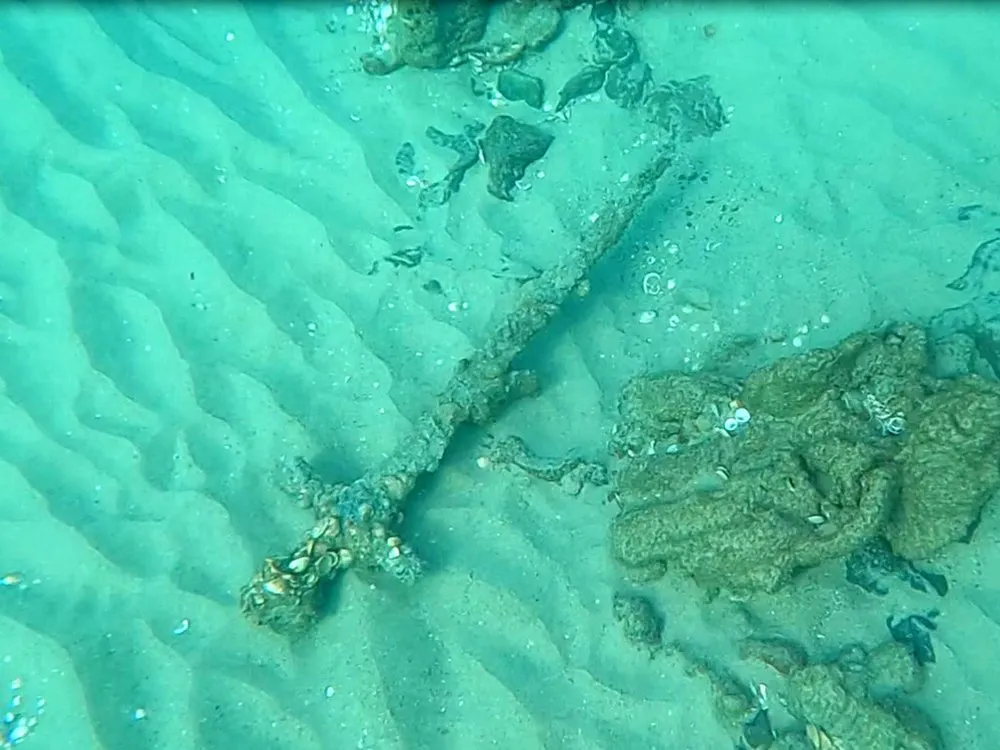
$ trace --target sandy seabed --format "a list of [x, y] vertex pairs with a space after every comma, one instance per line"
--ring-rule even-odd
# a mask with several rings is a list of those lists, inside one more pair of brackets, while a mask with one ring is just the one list
[[[604, 547], [612, 510], [596, 488], [574, 497], [524, 476], [477, 468], [478, 433], [466, 433], [443, 468], [414, 499], [405, 530], [430, 570], [417, 587], [405, 590], [347, 577], [314, 635], [294, 645], [245, 623], [235, 603], [239, 589], [265, 554], [286, 549], [310, 520], [274, 487], [273, 468], [281, 456], [318, 455], [343, 476], [355, 477], [387, 454], [512, 297], [519, 273], [554, 263], [615, 183], [644, 163], [643, 122], [603, 100], [579, 102], [570, 121], [550, 123], [556, 142], [512, 204], [489, 197], [478, 169], [448, 205], [415, 220], [416, 197], [392, 164], [401, 142], [411, 141], [426, 176], [442, 175], [452, 157], [426, 141], [426, 126], [452, 131], [496, 111], [469, 93], [467, 71], [399, 71], [385, 78], [368, 78], [356, 62], [370, 40], [342, 7], [168, 6], [122, 9], [107, 5], [5, 6], [0, 19], [0, 478], [0, 684], [21, 680], [24, 707], [44, 697], [46, 710], [24, 748], [245, 749], [654, 748], [677, 750], [730, 747], [712, 709], [710, 686], [673, 657], [651, 658], [628, 647], [610, 617], [610, 597], [622, 585]], [[515, 405], [493, 429], [520, 435], [542, 453], [603, 456], [620, 385], [639, 371], [707, 366], [727, 337], [770, 334], [769, 357], [826, 344], [886, 319], [921, 320], [966, 299], [946, 287], [999, 222], [1000, 90], [994, 51], [1000, 20], [994, 8], [873, 5], [812, 11], [709, 4], [654, 7], [629, 22], [659, 79], [710, 74], [733, 122], [711, 141], [691, 144], [686, 157], [706, 178], [683, 188], [670, 178], [621, 246], [595, 273], [591, 290], [528, 356], [546, 383], [542, 397]], [[779, 627], [817, 650], [884, 639], [887, 611], [942, 608], [933, 677], [916, 701], [938, 721], [950, 748], [992, 747], [1000, 719], [1000, 518], [993, 507], [973, 541], [932, 562], [953, 584], [944, 603], [901, 592], [879, 601], [846, 585], [838, 567], [810, 572], [795, 591], [741, 603], [707, 599], [686, 581], [667, 579], [646, 591], [665, 615], [668, 638], [724, 660], [745, 630], [747, 605], [762, 626]], [[569, 16], [564, 34], [530, 66], [555, 89], [580, 67], [591, 32], [585, 9]], [[376, 263], [402, 243], [423, 245], [426, 259], [415, 269]], [[641, 280], [652, 269], [674, 283], [659, 296], [644, 295]], [[959, 206], [981, 206], [959, 222]]]

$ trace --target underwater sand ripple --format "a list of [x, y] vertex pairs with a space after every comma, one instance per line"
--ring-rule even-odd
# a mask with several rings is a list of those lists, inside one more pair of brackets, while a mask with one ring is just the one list
[[[370, 262], [391, 247], [391, 226], [409, 220], [407, 196], [390, 171], [393, 148], [440, 116], [419, 87], [404, 95], [409, 120], [388, 94], [365, 105], [359, 80], [311, 12], [127, 10], [109, 7], [32, 13], [13, 7], [0, 18], [0, 95], [18, 115], [0, 122], [2, 201], [0, 461], [3, 559], [24, 571], [27, 589], [1, 589], [7, 663], [50, 703], [33, 746], [170, 748], [487, 747], [500, 735], [525, 748], [666, 746], [671, 735], [704, 747], [719, 739], [703, 685], [624, 649], [609, 624], [607, 603], [616, 579], [602, 558], [608, 512], [596, 492], [572, 498], [516, 477], [478, 472], [468, 456], [435, 480], [412, 514], [414, 537], [435, 570], [417, 590], [372, 589], [352, 577], [337, 595], [338, 614], [324, 621], [312, 642], [290, 646], [246, 627], [232, 597], [260, 556], [296, 536], [307, 521], [270, 487], [268, 472], [277, 456], [334, 447], [350, 474], [369, 466], [389, 449], [484, 326], [486, 304], [457, 319], [421, 291], [414, 276], [368, 276]], [[953, 227], [924, 207], [995, 198], [976, 160], [996, 111], [977, 99], [958, 125], [930, 91], [966, 80], [985, 89], [995, 84], [954, 46], [939, 80], [914, 91], [890, 80], [910, 50], [933, 62], [939, 54], [889, 18], [855, 18], [844, 33], [868, 50], [891, 40], [902, 52], [862, 86], [846, 86], [815, 62], [761, 93], [795, 54], [796, 27], [759, 23], [732, 34], [750, 80], [739, 82], [724, 55], [691, 58], [729, 83], [738, 118], [718, 156], [766, 187], [719, 260], [691, 258], [692, 272], [728, 275], [741, 292], [818, 299], [814, 313], [843, 298], [877, 298], [870, 308], [888, 316], [910, 308], [888, 270], [883, 249], [951, 247]], [[602, 328], [558, 339], [565, 383], [535, 404], [518, 405], [503, 426], [530, 436], [539, 417], [574, 416], [572, 432], [601, 436], [600, 385], [609, 384], [602, 358], [638, 334]], [[486, 298], [506, 289], [484, 272], [517, 226], [470, 185], [459, 206], [472, 212], [465, 225], [446, 224], [445, 247], [475, 252], [429, 268]], [[900, 157], [886, 169], [873, 162], [842, 167], [839, 158], [856, 138], [872, 139]], [[906, 252], [905, 277], [951, 278], [962, 251], [953, 259]], [[533, 191], [548, 228], [580, 214], [555, 187]], [[780, 146], [763, 162], [753, 128], [776, 109], [784, 115]], [[995, 586], [968, 595], [987, 627], [996, 627]], [[760, 248], [786, 248], [787, 278], [774, 283]], [[543, 445], [573, 449], [575, 436], [556, 427], [534, 432]], [[831, 34], [808, 36], [813, 61], [838, 53]], [[955, 693], [977, 662], [956, 643]], [[603, 301], [583, 320], [607, 323]], [[754, 189], [738, 178], [727, 188], [744, 197]], [[566, 160], [586, 141], [566, 138]], [[845, 308], [837, 323], [866, 322]], [[709, 238], [693, 233], [686, 241], [701, 248]], [[749, 235], [764, 243], [738, 250]], [[351, 119], [364, 106], [362, 128]]]

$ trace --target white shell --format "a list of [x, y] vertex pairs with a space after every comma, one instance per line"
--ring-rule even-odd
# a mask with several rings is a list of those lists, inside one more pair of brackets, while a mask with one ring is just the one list
[[643, 277], [642, 284], [642, 289], [645, 294], [652, 296], [659, 295], [662, 291], [662, 284], [661, 275], [657, 272], [653, 271], [648, 273]]
[[279, 596], [286, 594], [288, 590], [287, 585], [283, 579], [279, 578], [276, 578], [265, 581], [262, 586], [264, 591], [270, 594]]
[[905, 422], [904, 418], [898, 415], [895, 415], [882, 422], [882, 426], [885, 433], [889, 435], [901, 435], [905, 430]]
[[337, 554], [332, 552], [322, 555], [316, 562], [313, 567], [314, 572], [321, 578], [328, 576], [336, 568], [339, 563], [339, 558]]
[[739, 424], [744, 424], [748, 423], [751, 419], [751, 415], [749, 411], [744, 407], [740, 407], [734, 410], [733, 417]]
[[726, 419], [723, 425], [724, 429], [728, 432], [732, 433], [737, 431], [742, 425], [735, 418], [731, 417]]

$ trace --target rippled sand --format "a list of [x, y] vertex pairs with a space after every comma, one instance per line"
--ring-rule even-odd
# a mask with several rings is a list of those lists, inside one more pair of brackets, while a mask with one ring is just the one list
[[[513, 205], [487, 196], [482, 171], [474, 171], [453, 201], [401, 236], [393, 227], [415, 223], [416, 197], [392, 165], [399, 144], [411, 140], [428, 177], [440, 176], [451, 160], [422, 136], [428, 124], [456, 132], [465, 118], [489, 119], [494, 110], [468, 95], [467, 72], [400, 71], [383, 79], [366, 78], [355, 61], [369, 42], [354, 18], [316, 6], [283, 11], [217, 6], [136, 10], [58, 6], [0, 11], [0, 520], [0, 681], [22, 678], [25, 706], [44, 696], [45, 712], [25, 748], [258, 748], [298, 750], [317, 748], [728, 748], [705, 682], [672, 656], [652, 660], [626, 646], [610, 617], [610, 596], [620, 583], [603, 546], [611, 509], [595, 489], [574, 497], [522, 476], [476, 468], [478, 434], [469, 433], [413, 503], [406, 530], [431, 571], [415, 589], [401, 590], [348, 577], [313, 639], [292, 645], [243, 622], [234, 597], [263, 554], [284, 550], [309, 522], [273, 485], [273, 467], [281, 455], [320, 455], [323, 469], [353, 478], [390, 450], [511, 297], [519, 272], [553, 263], [609, 189], [649, 153], [634, 144], [644, 125], [605, 102], [580, 102], [569, 123], [554, 123], [555, 145]], [[922, 319], [965, 299], [944, 288], [998, 223], [1000, 84], [995, 73], [996, 13], [875, 6], [856, 11], [762, 13], [747, 7], [651, 9], [634, 27], [658, 79], [708, 74], [733, 113], [731, 127], [686, 152], [703, 181], [668, 181], [633, 233], [596, 274], [592, 290], [530, 355], [547, 385], [539, 400], [517, 404], [496, 426], [548, 454], [602, 455], [622, 380], [643, 369], [706, 365], [732, 335], [770, 333], [768, 356], [825, 344], [886, 318]], [[649, 591], [667, 618], [667, 638], [725, 659], [750, 624], [779, 625], [817, 649], [884, 638], [887, 612], [942, 606], [936, 667], [920, 702], [942, 726], [951, 747], [986, 747], [1000, 728], [996, 666], [1000, 658], [1000, 523], [993, 507], [974, 542], [936, 561], [954, 587], [943, 604], [913, 596], [877, 601], [844, 585], [838, 569], [811, 572], [797, 590], [744, 605], [706, 600], [686, 582], [668, 580]], [[579, 67], [590, 29], [582, 11], [534, 68], [555, 88]], [[415, 269], [373, 264], [403, 244], [424, 243], [427, 258]], [[660, 272], [665, 294], [643, 295], [642, 278]], [[981, 203], [969, 221], [958, 221], [958, 207]]]

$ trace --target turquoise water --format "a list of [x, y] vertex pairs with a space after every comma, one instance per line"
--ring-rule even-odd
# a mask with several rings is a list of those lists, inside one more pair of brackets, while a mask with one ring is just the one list
[[[921, 405], [947, 382], [996, 382], [998, 86], [991, 57], [998, 19], [990, 7], [901, 5], [813, 8], [634, 3], [438, 8], [368, 2], [350, 5], [13, 5], [0, 10], [0, 345], [0, 681], [6, 743], [31, 748], [709, 748], [751, 743], [786, 748], [831, 741], [875, 748], [905, 733], [909, 747], [987, 747], [1000, 722], [991, 650], [1000, 616], [991, 409], [970, 410], [944, 422], [983, 438], [949, 460], [972, 466], [939, 516], [965, 532], [932, 549], [885, 521], [853, 548], [791, 566], [778, 585], [735, 591], [799, 537], [764, 533], [760, 557], [736, 565], [729, 556], [762, 516], [712, 529], [703, 561], [678, 520], [690, 489], [699, 523], [730, 517], [720, 500], [745, 481], [747, 507], [779, 507], [789, 486], [750, 482], [746, 451], [795, 398], [740, 400], [745, 377], [782, 359], [835, 346], [851, 335], [906, 323], [926, 330], [933, 381], [899, 394], [877, 382], [837, 382], [831, 402], [852, 436], [833, 457], [865, 446], [890, 465], [936, 423]], [[625, 384], [649, 372], [725, 378], [684, 425], [671, 427], [690, 402], [663, 397], [620, 410]], [[837, 536], [847, 509], [823, 472], [789, 467], [824, 499], [796, 520], [796, 533]], [[538, 393], [485, 416], [479, 394], [511, 361], [537, 376]], [[646, 541], [665, 517], [655, 568], [615, 545], [630, 503], [657, 508], [638, 528]], [[869, 697], [901, 699], [937, 728], [924, 736], [891, 713], [869, 713]], [[826, 715], [805, 698], [809, 683], [845, 686], [853, 701]], [[644, 495], [627, 471], [645, 461], [664, 467], [667, 488]], [[291, 489], [285, 471], [301, 455], [323, 483]], [[293, 640], [266, 627], [284, 617], [308, 622]], [[706, 451], [705, 471], [680, 471], [697, 451]]]

